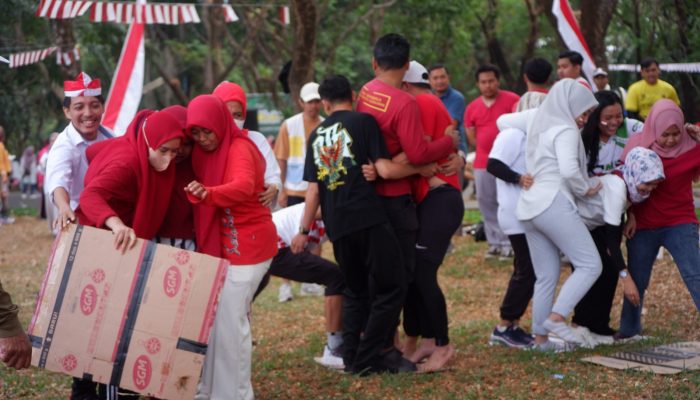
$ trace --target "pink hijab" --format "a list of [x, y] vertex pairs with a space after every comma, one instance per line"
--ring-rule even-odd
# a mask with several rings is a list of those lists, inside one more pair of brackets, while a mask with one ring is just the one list
[[[682, 111], [673, 101], [666, 99], [661, 99], [654, 104], [645, 122], [644, 127], [641, 133], [629, 139], [620, 158], [624, 160], [632, 148], [637, 147], [642, 147], [650, 149], [663, 158], [675, 158], [688, 151], [693, 149], [697, 144], [689, 135], [684, 127], [684, 117]], [[664, 148], [658, 145], [656, 140], [662, 135], [665, 130], [674, 125], [679, 128], [681, 135], [680, 142], [672, 148]]]

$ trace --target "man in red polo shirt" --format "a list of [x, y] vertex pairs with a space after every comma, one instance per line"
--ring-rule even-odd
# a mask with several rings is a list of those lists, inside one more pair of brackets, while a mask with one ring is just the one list
[[[410, 163], [416, 165], [428, 164], [445, 158], [458, 147], [459, 141], [457, 133], [452, 129], [442, 138], [429, 142], [425, 139], [418, 105], [415, 98], [401, 89], [404, 76], [409, 67], [410, 55], [410, 45], [406, 39], [398, 34], [390, 33], [379, 38], [374, 47], [372, 64], [376, 78], [364, 85], [359, 95], [356, 108], [358, 112], [368, 113], [376, 119], [391, 157], [404, 153]], [[390, 180], [378, 179], [375, 187], [401, 246], [404, 266], [408, 277], [406, 285], [412, 281], [415, 261], [415, 249], [418, 224], [415, 206], [411, 197], [411, 184], [408, 178]]]
[[501, 115], [512, 112], [520, 97], [512, 92], [499, 89], [500, 70], [495, 65], [485, 64], [478, 68], [475, 75], [481, 96], [471, 102], [465, 109], [464, 122], [468, 140], [471, 147], [476, 149], [476, 157], [473, 163], [478, 204], [481, 212], [489, 248], [485, 258], [497, 256], [506, 257], [512, 257], [512, 250], [507, 237], [500, 228], [497, 218], [496, 178], [486, 171], [488, 156], [499, 131], [496, 122]]

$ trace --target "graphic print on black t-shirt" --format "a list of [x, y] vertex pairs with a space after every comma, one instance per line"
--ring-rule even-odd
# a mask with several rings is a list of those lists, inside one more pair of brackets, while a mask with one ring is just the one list
[[317, 167], [317, 181], [323, 182], [329, 191], [333, 191], [339, 186], [344, 185], [343, 177], [347, 175], [348, 169], [356, 165], [355, 158], [351, 150], [352, 138], [341, 122], [337, 122], [327, 127], [319, 126], [316, 131], [316, 137], [311, 145], [313, 152], [314, 162]]

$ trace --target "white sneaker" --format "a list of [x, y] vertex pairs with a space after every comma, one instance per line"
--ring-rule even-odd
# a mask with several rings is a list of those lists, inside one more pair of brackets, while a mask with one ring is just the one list
[[325, 367], [333, 369], [337, 369], [341, 370], [344, 369], [344, 363], [342, 358], [338, 354], [334, 354], [327, 344], [324, 348], [323, 357], [314, 357], [314, 361], [319, 364]]
[[595, 338], [593, 337], [593, 333], [587, 328], [583, 326], [578, 326], [576, 327], [570, 327], [571, 331], [578, 337], [582, 347], [591, 349], [595, 347], [599, 344]]
[[300, 296], [323, 296], [325, 292], [325, 288], [319, 284], [311, 283], [301, 283], [300, 292]]
[[548, 340], [543, 343], [536, 343], [525, 349], [528, 350], [543, 352], [547, 352], [560, 353], [574, 350], [576, 346], [572, 346], [570, 343]]
[[513, 259], [514, 257], [514, 252], [512, 248], [505, 246], [501, 248], [500, 256], [499, 257], [499, 261], [508, 261]]
[[279, 288], [278, 301], [281, 303], [293, 300], [293, 296], [291, 284], [283, 283]]
[[555, 322], [548, 318], [543, 322], [542, 326], [548, 331], [555, 334], [562, 339], [567, 342], [582, 345], [583, 341], [571, 328], [566, 322]]
[[488, 249], [484, 256], [485, 259], [488, 259], [500, 256], [501, 252], [501, 247], [491, 245]]

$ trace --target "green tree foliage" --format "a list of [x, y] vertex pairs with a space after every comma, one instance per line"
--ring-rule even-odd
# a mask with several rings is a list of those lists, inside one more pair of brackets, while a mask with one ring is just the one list
[[[427, 66], [440, 62], [448, 66], [454, 86], [471, 99], [478, 96], [473, 75], [477, 65], [487, 62], [495, 63], [493, 43], [497, 43], [510, 75], [502, 80], [502, 87], [522, 92], [521, 68], [530, 38], [534, 44], [532, 54], [555, 62], [561, 47], [557, 32], [547, 17], [546, 8], [552, 6], [548, 0], [462, 0], [435, 2], [416, 0], [316, 0], [317, 35], [313, 76], [318, 80], [331, 72], [346, 75], [357, 90], [372, 77], [371, 52], [374, 41], [384, 33], [397, 32], [406, 36], [412, 45], [412, 57]], [[147, 28], [146, 84], [162, 77], [164, 83], [145, 94], [139, 106], [154, 108], [187, 101], [198, 94], [210, 91], [205, 79], [207, 58], [212, 56], [221, 68], [218, 78], [239, 82], [249, 93], [269, 93], [279, 109], [292, 112], [290, 99], [277, 95], [282, 91], [277, 79], [284, 63], [292, 59], [296, 20], [286, 27], [279, 22], [276, 5], [262, 2], [233, 7], [241, 20], [227, 25], [221, 37], [210, 38], [206, 23], [175, 26], [153, 25]], [[619, 0], [605, 39], [609, 63], [636, 63], [643, 57], [654, 56], [661, 62], [700, 62], [699, 4], [693, 0]], [[28, 143], [36, 144], [67, 124], [60, 106], [63, 72], [55, 63], [53, 56], [43, 62], [15, 69], [0, 64], [0, 122], [7, 130], [10, 149], [16, 153]], [[126, 33], [127, 26], [111, 23], [92, 23], [86, 15], [72, 21], [75, 38], [81, 47], [81, 68], [103, 81], [104, 91], [108, 91]], [[38, 0], [5, 0], [0, 3], [0, 55], [6, 56], [12, 52], [47, 47], [55, 44], [55, 34], [51, 22], [34, 16]], [[678, 88], [687, 114], [691, 119], [700, 118], [696, 96], [700, 74], [665, 73], [663, 78]], [[627, 72], [610, 73], [613, 85], [626, 87], [639, 78]], [[208, 44], [218, 40], [223, 50], [213, 55]], [[528, 15], [528, 9], [535, 14], [535, 37]], [[577, 9], [581, 1], [571, 0], [572, 8]], [[206, 20], [201, 7], [199, 16]]]

